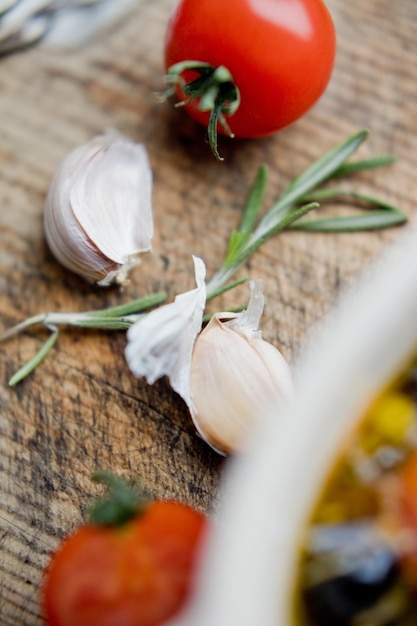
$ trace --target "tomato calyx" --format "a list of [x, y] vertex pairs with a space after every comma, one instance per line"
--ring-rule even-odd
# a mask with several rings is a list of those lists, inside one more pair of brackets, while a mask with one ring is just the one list
[[[218, 124], [220, 124], [226, 134], [230, 137], [234, 136], [224, 116], [232, 116], [240, 106], [240, 93], [229, 70], [223, 65], [216, 67], [204, 62], [196, 61], [183, 61], [169, 67], [166, 78], [168, 87], [164, 95], [167, 97], [173, 94], [179, 86], [185, 98], [176, 104], [176, 106], [184, 106], [196, 101], [196, 106], [200, 111], [209, 112], [208, 137], [211, 149], [215, 157], [219, 160], [223, 160], [218, 151], [217, 142]], [[192, 71], [198, 75], [187, 82], [182, 74], [187, 71]]]
[[104, 497], [97, 499], [89, 509], [89, 520], [92, 524], [102, 526], [119, 526], [141, 514], [149, 503], [150, 499], [135, 483], [131, 483], [109, 472], [101, 470], [94, 473], [92, 479], [95, 482], [105, 483], [107, 491]]

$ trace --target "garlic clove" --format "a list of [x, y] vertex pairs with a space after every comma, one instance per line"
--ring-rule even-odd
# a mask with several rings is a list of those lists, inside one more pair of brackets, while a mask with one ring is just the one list
[[[238, 315], [220, 313], [213, 316], [207, 326], [197, 338], [193, 352], [190, 383], [191, 387], [191, 397], [190, 412], [197, 431], [206, 442], [219, 453], [224, 454], [243, 452], [252, 431], [272, 406], [278, 413], [282, 404], [292, 396], [292, 384], [289, 366], [280, 352], [271, 344], [264, 340], [256, 325], [263, 310], [263, 300], [260, 281], [253, 281], [251, 285], [251, 300], [247, 310]], [[224, 321], [227, 316], [232, 318], [228, 321]]]
[[148, 383], [152, 384], [158, 379], [166, 375], [169, 379], [171, 386], [185, 401], [189, 406], [190, 400], [190, 371], [193, 346], [197, 335], [201, 329], [206, 299], [205, 276], [205, 264], [199, 257], [193, 257], [196, 283], [196, 289], [177, 295], [173, 302], [158, 308], [142, 317], [130, 327], [127, 333], [127, 346], [125, 352], [126, 359], [130, 369], [137, 378], [145, 377]]
[[151, 250], [151, 240], [153, 233], [153, 222], [151, 196], [152, 186], [152, 174], [146, 150], [144, 146], [113, 132], [97, 137], [72, 151], [62, 162], [53, 178], [46, 198], [44, 218], [45, 236], [52, 253], [64, 266], [92, 282], [105, 286], [114, 282], [122, 283], [126, 281], [129, 270], [140, 262], [140, 255]]
[[[122, 139], [117, 139], [109, 144], [106, 150], [99, 150], [79, 173], [70, 192], [70, 201], [74, 215], [85, 232], [89, 233], [92, 241], [103, 254], [117, 263], [123, 264], [128, 257], [150, 249], [150, 243], [153, 233], [151, 202], [151, 176], [147, 154], [144, 146]], [[119, 227], [121, 212], [123, 216], [123, 228]], [[90, 207], [88, 211], [84, 210], [86, 206]]]

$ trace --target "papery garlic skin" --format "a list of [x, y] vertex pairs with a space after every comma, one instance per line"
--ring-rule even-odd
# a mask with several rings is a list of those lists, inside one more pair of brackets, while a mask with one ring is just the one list
[[145, 377], [148, 383], [152, 384], [158, 379], [164, 376], [168, 377], [172, 388], [190, 405], [190, 372], [192, 352], [196, 336], [201, 331], [204, 310], [206, 301], [205, 270], [204, 262], [199, 257], [193, 257], [196, 283], [196, 289], [177, 295], [173, 302], [160, 307], [142, 317], [130, 327], [126, 334], [128, 343], [125, 352], [125, 356], [130, 369], [137, 378]]
[[[258, 328], [259, 317], [263, 309], [263, 298], [259, 280], [251, 283], [252, 294], [248, 309], [241, 314], [220, 313], [213, 316], [207, 326], [197, 338], [193, 352], [190, 383], [191, 387], [191, 399], [190, 410], [193, 421], [199, 434], [214, 449], [223, 455], [242, 452], [246, 449], [251, 432], [273, 405], [278, 413], [282, 404], [292, 396], [292, 383], [290, 369], [283, 355], [271, 344], [262, 339], [262, 335]], [[223, 320], [231, 317], [230, 321]]]
[[45, 204], [44, 219], [45, 236], [51, 252], [62, 265], [91, 282], [95, 282], [102, 286], [125, 282], [130, 269], [139, 263], [141, 254], [151, 251], [151, 240], [153, 235], [152, 192], [152, 174], [145, 146], [134, 142], [113, 131], [99, 136], [70, 152], [57, 169], [49, 188]]

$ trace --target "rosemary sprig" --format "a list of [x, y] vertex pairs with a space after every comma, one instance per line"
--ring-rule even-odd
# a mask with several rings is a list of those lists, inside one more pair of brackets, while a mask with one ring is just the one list
[[[306, 169], [303, 173], [290, 182], [269, 210], [260, 217], [260, 211], [264, 198], [267, 180], [267, 169], [264, 164], [259, 168], [247, 199], [239, 225], [230, 235], [223, 264], [207, 284], [207, 301], [245, 282], [246, 278], [230, 281], [233, 275], [246, 259], [268, 239], [284, 230], [297, 230], [329, 232], [343, 232], [384, 228], [404, 223], [408, 219], [404, 213], [380, 199], [362, 193], [331, 188], [320, 187], [331, 179], [350, 176], [361, 171], [391, 164], [396, 160], [389, 155], [349, 163], [349, 159], [369, 136], [368, 130], [361, 130], [327, 152]], [[0, 341], [9, 338], [36, 324], [42, 324], [52, 333], [39, 351], [10, 379], [9, 384], [14, 385], [22, 380], [39, 365], [56, 342], [59, 324], [88, 328], [114, 330], [126, 330], [147, 310], [163, 303], [168, 295], [164, 293], [158, 293], [111, 308], [77, 313], [49, 313], [36, 315], [18, 324], [0, 336]], [[370, 208], [366, 211], [352, 216], [337, 216], [314, 219], [301, 219], [310, 211], [319, 207], [319, 202], [347, 198], [355, 208], [363, 208], [364, 202]]]
[[[265, 192], [267, 173], [265, 165], [260, 167], [252, 187], [238, 228], [231, 234], [224, 263], [207, 285], [208, 298], [217, 293], [220, 287], [225, 285], [244, 261], [269, 238], [281, 231], [295, 229], [308, 231], [339, 232], [385, 228], [403, 223], [407, 220], [406, 215], [398, 209], [377, 198], [354, 192], [323, 188], [319, 186], [332, 179], [351, 175], [357, 172], [393, 163], [396, 159], [390, 155], [353, 162], [347, 162], [369, 136], [368, 130], [361, 130], [327, 152], [306, 169], [303, 173], [290, 182], [273, 205], [262, 217], [258, 219]], [[300, 219], [310, 211], [319, 207], [319, 201], [327, 201], [338, 197], [350, 198], [354, 207], [365, 200], [372, 210], [365, 213], [348, 217], [337, 216], [312, 220]]]
[[42, 362], [56, 342], [59, 333], [58, 326], [62, 325], [103, 330], [126, 330], [147, 310], [163, 303], [167, 297], [166, 292], [161, 292], [137, 299], [124, 304], [94, 311], [88, 311], [77, 313], [60, 313], [50, 312], [36, 315], [12, 327], [0, 335], [0, 341], [7, 339], [18, 334], [29, 327], [40, 324], [47, 328], [51, 334], [36, 354], [17, 371], [9, 380], [9, 385], [13, 386], [20, 382], [32, 372]]

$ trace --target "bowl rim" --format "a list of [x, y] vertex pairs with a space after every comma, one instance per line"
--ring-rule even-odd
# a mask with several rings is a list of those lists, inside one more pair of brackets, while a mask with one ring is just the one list
[[353, 428], [356, 419], [376, 394], [411, 356], [417, 345], [417, 232], [408, 233], [390, 245], [367, 269], [356, 284], [340, 296], [336, 305], [316, 332], [295, 368], [295, 399], [278, 420], [272, 412], [253, 436], [248, 453], [229, 460], [224, 473], [224, 495], [215, 526], [204, 547], [196, 593], [187, 611], [176, 624], [207, 626], [276, 626], [293, 624], [293, 594], [297, 565], [296, 557], [302, 531], [324, 481], [345, 437]]

